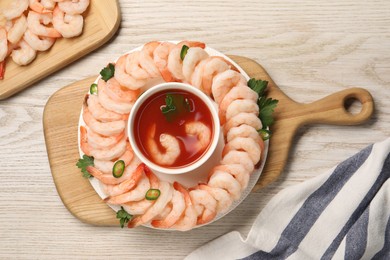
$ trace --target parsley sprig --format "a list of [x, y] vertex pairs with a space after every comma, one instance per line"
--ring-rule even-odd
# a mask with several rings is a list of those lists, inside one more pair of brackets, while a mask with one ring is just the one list
[[192, 109], [190, 101], [182, 95], [180, 94], [173, 94], [167, 93], [165, 99], [165, 105], [161, 106], [161, 111], [166, 118], [168, 122], [172, 122], [175, 118], [183, 113], [192, 112]]
[[274, 123], [273, 113], [279, 101], [271, 98], [267, 98], [266, 93], [267, 87], [269, 82], [265, 80], [258, 80], [252, 77], [248, 82], [248, 87], [249, 87], [258, 94], [259, 98], [257, 103], [259, 107], [259, 117], [262, 123], [263, 128], [258, 130], [263, 139], [266, 140], [270, 138], [271, 132], [266, 129]]
[[107, 82], [109, 79], [113, 77], [115, 72], [115, 68], [114, 64], [110, 63], [107, 66], [100, 71], [100, 74], [103, 80]]
[[120, 225], [122, 229], [126, 223], [127, 224], [133, 217], [133, 215], [132, 215], [127, 212], [126, 211], [123, 207], [122, 205], [121, 208], [118, 212], [117, 211], [116, 218], [120, 220]]
[[94, 166], [94, 158], [86, 155], [83, 155], [83, 158], [78, 160], [78, 162], [76, 164], [77, 167], [80, 168], [84, 178], [91, 178], [92, 176], [87, 170], [86, 168], [89, 166]]
[[162, 107], [161, 110], [163, 114], [166, 114], [175, 110], [176, 110], [176, 106], [174, 105], [173, 96], [171, 94], [167, 94], [165, 100], [165, 104], [166, 102], [165, 106]]

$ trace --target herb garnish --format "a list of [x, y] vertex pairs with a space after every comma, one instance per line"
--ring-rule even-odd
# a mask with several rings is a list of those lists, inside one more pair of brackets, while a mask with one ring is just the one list
[[78, 160], [78, 162], [76, 164], [77, 167], [80, 168], [84, 178], [89, 178], [93, 176], [88, 172], [86, 168], [89, 166], [94, 166], [94, 158], [86, 155], [83, 155], [83, 158]]
[[162, 107], [161, 110], [163, 114], [166, 114], [172, 111], [176, 110], [176, 107], [173, 102], [173, 98], [172, 94], [167, 94], [165, 100], [165, 104], [166, 102], [165, 106]]
[[165, 105], [161, 106], [161, 111], [166, 118], [167, 122], [172, 122], [174, 118], [183, 113], [190, 112], [191, 112], [191, 105], [189, 100], [182, 95], [180, 94], [173, 94], [167, 93], [165, 99]]
[[114, 64], [110, 63], [107, 66], [100, 71], [100, 74], [103, 80], [107, 82], [109, 79], [113, 77], [115, 72], [115, 68]]
[[121, 206], [121, 209], [117, 212], [116, 217], [116, 218], [120, 219], [120, 224], [121, 228], [123, 228], [125, 224], [129, 222], [133, 217], [134, 216], [128, 213], [124, 210], [123, 206]]
[[90, 89], [90, 93], [93, 94], [97, 94], [98, 92], [98, 88], [97, 84], [93, 83], [92, 85], [91, 83]]
[[266, 97], [266, 89], [269, 81], [261, 80], [256, 80], [255, 78], [251, 78], [248, 82], [248, 87], [249, 87], [258, 94], [259, 98], [257, 103], [259, 107], [259, 117], [262, 123], [262, 129], [258, 130], [259, 133], [262, 137], [264, 141], [270, 138], [271, 132], [266, 129], [274, 123], [274, 119], [272, 115], [279, 101], [275, 99], [269, 98]]

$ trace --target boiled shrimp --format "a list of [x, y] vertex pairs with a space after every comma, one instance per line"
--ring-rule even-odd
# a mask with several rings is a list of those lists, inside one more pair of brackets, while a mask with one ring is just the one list
[[192, 74], [190, 82], [191, 82], [191, 85], [201, 90], [208, 95], [210, 94], [206, 92], [205, 92], [203, 88], [202, 81], [203, 81], [204, 67], [205, 65], [208, 61], [208, 59], [202, 59], [195, 68]]
[[54, 28], [48, 26], [48, 25], [53, 23], [53, 18], [52, 14], [40, 14], [36, 12], [32, 11], [31, 10], [28, 14], [27, 19], [28, 28], [35, 34], [41, 36], [49, 37], [54, 38], [59, 38], [63, 36]]
[[247, 171], [243, 165], [239, 164], [229, 164], [225, 165], [219, 165], [213, 168], [212, 172], [217, 170], [226, 172], [232, 175], [239, 183], [241, 187], [241, 190], [245, 190], [247, 187], [249, 180], [250, 176], [250, 172]]
[[17, 45], [16, 49], [13, 50], [11, 56], [13, 61], [17, 64], [22, 66], [26, 65], [30, 63], [35, 59], [36, 55], [36, 51], [28, 44], [23, 40], [21, 40]]
[[174, 229], [182, 231], [186, 231], [191, 229], [196, 225], [197, 221], [197, 214], [188, 191], [182, 186], [177, 182], [174, 182], [174, 188], [180, 192], [184, 195], [185, 205], [185, 209], [183, 214], [178, 221], [171, 227]]
[[239, 164], [243, 165], [248, 172], [253, 172], [254, 168], [254, 165], [252, 160], [248, 153], [244, 151], [239, 151], [233, 150], [224, 155], [222, 161], [221, 159], [221, 163], [222, 165]]
[[128, 114], [133, 106], [134, 102], [127, 103], [123, 102], [117, 102], [113, 100], [107, 95], [106, 90], [106, 83], [103, 79], [99, 79], [98, 84], [98, 95], [99, 103], [106, 109], [114, 112], [120, 114]]
[[126, 72], [136, 79], [146, 80], [150, 77], [148, 72], [143, 68], [142, 68], [140, 60], [140, 55], [141, 51], [135, 51], [131, 53], [129, 53], [126, 57]]
[[74, 14], [64, 13], [58, 6], [54, 9], [53, 14], [53, 27], [65, 38], [70, 38], [78, 36], [82, 33], [84, 24], [84, 20], [82, 16], [79, 14]]
[[101, 122], [95, 119], [90, 112], [87, 106], [83, 105], [83, 119], [87, 126], [93, 130], [94, 132], [104, 136], [111, 136], [119, 134], [124, 131], [126, 126], [126, 122], [123, 120], [108, 122]]
[[211, 187], [207, 185], [203, 184], [200, 184], [202, 185], [198, 185], [199, 189], [207, 191], [217, 202], [217, 212], [222, 213], [224, 213], [229, 209], [233, 202], [233, 200], [229, 193], [225, 190], [220, 188]]
[[213, 78], [213, 81], [211, 89], [214, 99], [217, 104], [220, 104], [222, 100], [229, 91], [235, 86], [236, 86], [241, 83], [242, 84], [246, 84], [247, 82], [245, 78], [242, 74], [230, 69], [220, 73]]
[[55, 4], [55, 2], [46, 1], [38, 0], [29, 0], [29, 7], [34, 11], [38, 13], [51, 13], [54, 8]]
[[198, 212], [197, 224], [199, 225], [207, 223], [214, 219], [217, 213], [217, 201], [212, 197], [210, 193], [204, 190], [198, 189], [194, 189], [189, 192], [192, 201], [196, 210], [198, 207], [197, 214]]
[[119, 83], [121, 85], [131, 90], [136, 90], [142, 87], [146, 84], [146, 80], [144, 79], [136, 79], [126, 72], [126, 59], [127, 59], [126, 55], [122, 55], [118, 60], [115, 65], [115, 72], [114, 76], [115, 78]]
[[252, 113], [258, 116], [259, 112], [259, 107], [257, 103], [252, 101], [253, 100], [241, 99], [237, 99], [239, 100], [234, 100], [228, 107], [226, 111], [226, 120], [230, 120], [233, 117], [240, 113]]
[[159, 77], [160, 75], [159, 69], [158, 69], [153, 60], [153, 53], [160, 43], [161, 42], [153, 41], [144, 45], [140, 53], [140, 63], [142, 67], [143, 68], [147, 71], [151, 78]]
[[8, 36], [8, 41], [13, 44], [17, 44], [23, 36], [27, 29], [27, 21], [26, 17], [22, 14], [19, 18], [15, 19], [12, 26], [13, 27], [8, 30], [7, 38]]
[[241, 192], [241, 187], [237, 180], [231, 175], [229, 173], [222, 171], [217, 170], [212, 173], [212, 174], [208, 182], [208, 186], [216, 188], [219, 188], [227, 190], [234, 200], [238, 200], [240, 198]]
[[204, 73], [202, 79], [202, 85], [203, 91], [209, 95], [211, 94], [211, 90], [213, 79], [216, 75], [225, 71], [229, 69], [230, 68], [228, 64], [222, 60], [216, 57], [210, 57], [205, 65], [204, 69]]
[[2, 10], [4, 16], [7, 20], [11, 20], [15, 18], [20, 17], [23, 13], [23, 12], [27, 10], [29, 5], [29, 0], [14, 0], [10, 2], [6, 9]]
[[0, 27], [0, 62], [4, 61], [8, 54], [8, 48], [7, 33], [5, 29]]
[[241, 125], [236, 127], [229, 128], [231, 129], [227, 132], [226, 139], [226, 141], [229, 142], [234, 139], [238, 137], [242, 137], [249, 138], [253, 139], [253, 141], [260, 143], [261, 138], [258, 132], [252, 127], [248, 125], [244, 124]]
[[224, 134], [225, 135], [231, 128], [242, 125], [242, 124], [246, 124], [256, 129], [257, 130], [262, 128], [262, 124], [260, 120], [255, 114], [251, 113], [239, 113], [226, 122], [223, 128]]
[[31, 30], [27, 29], [28, 30], [24, 33], [24, 37], [23, 38], [34, 50], [39, 51], [45, 51], [51, 48], [55, 42], [56, 40], [56, 38], [44, 37], [42, 36], [40, 37], [32, 32]]
[[123, 132], [117, 135], [107, 137], [101, 135], [94, 132], [91, 129], [87, 131], [87, 135], [88, 143], [92, 148], [99, 149], [109, 149], [111, 148], [121, 140], [125, 136], [125, 132]]
[[[103, 200], [107, 203], [116, 205], [123, 204], [130, 201], [139, 201], [145, 198], [145, 193], [149, 190], [150, 186], [149, 180], [148, 179], [144, 173], [142, 171], [142, 173], [139, 180], [138, 179], [133, 187], [129, 185], [126, 189], [122, 189], [120, 193], [118, 195], [107, 197], [107, 198]], [[121, 185], [126, 182], [127, 182], [127, 180], [119, 184], [120, 185]], [[132, 187], [129, 190], [128, 187]]]
[[85, 129], [86, 128], [80, 128], [80, 147], [83, 152], [88, 155], [100, 160], [112, 160], [119, 157], [120, 156], [125, 152], [126, 146], [126, 137], [124, 137], [117, 143], [113, 146], [108, 149], [97, 149], [93, 148], [89, 145], [87, 135]]
[[175, 46], [175, 44], [168, 42], [163, 42], [158, 46], [156, 47], [153, 53], [153, 58], [154, 62], [159, 70], [161, 75], [166, 82], [170, 82], [177, 81], [169, 70], [167, 66], [168, 64], [168, 58], [169, 54], [171, 51]]
[[127, 120], [128, 116], [126, 115], [117, 113], [110, 110], [108, 110], [102, 106], [97, 95], [86, 95], [84, 103], [85, 102], [86, 102], [89, 110], [94, 118], [99, 121], [104, 122], [116, 121], [121, 120]]
[[172, 198], [173, 192], [173, 188], [171, 184], [163, 181], [159, 185], [160, 195], [150, 208], [148, 208], [146, 212], [142, 215], [134, 218], [128, 223], [128, 227], [131, 228], [147, 223], [162, 212], [164, 211], [164, 209], [169, 202]]
[[205, 150], [208, 146], [210, 144], [211, 138], [211, 130], [203, 123], [198, 121], [194, 121], [185, 124], [185, 130], [186, 134], [196, 136], [198, 140], [197, 147], [195, 148], [199, 151]]
[[259, 144], [253, 141], [253, 139], [249, 138], [241, 137], [237, 137], [229, 142], [225, 145], [222, 152], [222, 156], [233, 150], [242, 151], [244, 151], [248, 153], [254, 165], [256, 165], [258, 161], [259, 162], [261, 154], [261, 149]]
[[72, 15], [83, 14], [81, 13], [85, 12], [88, 7], [90, 3], [90, 0], [65, 0], [67, 1], [62, 1], [58, 2], [58, 7], [65, 13]]
[[171, 205], [171, 209], [167, 216], [166, 217], [159, 220], [153, 220], [151, 223], [152, 226], [159, 228], [169, 228], [175, 224], [179, 219], [184, 211], [186, 207], [184, 196], [180, 191], [174, 190], [173, 193], [172, 199], [169, 203], [168, 205]]
[[140, 93], [140, 90], [131, 90], [123, 88], [115, 78], [110, 78], [106, 83], [106, 93], [109, 98], [116, 102], [122, 103], [126, 103], [135, 102], [138, 97]]
[[165, 150], [164, 152], [161, 152], [157, 144], [154, 139], [156, 130], [156, 124], [153, 124], [151, 128], [148, 131], [148, 137], [146, 142], [146, 146], [153, 160], [157, 162], [162, 165], [172, 165], [180, 155], [180, 145], [178, 140], [174, 136], [164, 133], [159, 136], [159, 140], [161, 145]]
[[112, 178], [110, 179], [111, 183], [102, 182], [106, 184], [116, 184], [120, 183], [124, 178], [125, 180], [127, 175], [131, 169], [132, 168], [134, 168], [140, 164], [141, 162], [136, 156], [135, 158], [133, 151], [130, 146], [128, 142], [124, 153], [119, 157], [118, 157], [117, 161], [120, 160], [124, 161], [126, 167], [123, 175], [119, 178], [114, 177], [112, 174], [112, 170], [114, 165], [116, 161], [111, 161], [104, 160], [94, 159], [94, 164], [95, 168], [96, 168], [106, 175], [110, 175]]
[[203, 49], [198, 47], [192, 47], [194, 48], [189, 48], [183, 62], [182, 70], [184, 78], [187, 82], [191, 82], [191, 77], [193, 73], [195, 68], [199, 63], [201, 61], [208, 58], [209, 56], [207, 52]]

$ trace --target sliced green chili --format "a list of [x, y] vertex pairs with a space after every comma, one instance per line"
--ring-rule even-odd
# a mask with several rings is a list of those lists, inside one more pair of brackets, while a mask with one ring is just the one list
[[258, 130], [258, 131], [260, 135], [264, 141], [269, 139], [271, 135], [271, 132], [269, 130], [263, 129], [262, 129]]
[[184, 59], [188, 51], [189, 47], [187, 45], [183, 45], [181, 50], [180, 55], [181, 60], [185, 60]]
[[159, 189], [150, 189], [146, 192], [145, 197], [148, 200], [154, 200], [158, 199], [158, 196], [159, 198], [161, 192], [160, 191]]
[[97, 94], [98, 93], [98, 89], [97, 84], [93, 83], [92, 85], [91, 83], [90, 89], [90, 93], [93, 94]]
[[123, 160], [119, 160], [114, 164], [112, 172], [114, 177], [116, 178], [120, 178], [123, 175], [125, 167], [125, 162]]

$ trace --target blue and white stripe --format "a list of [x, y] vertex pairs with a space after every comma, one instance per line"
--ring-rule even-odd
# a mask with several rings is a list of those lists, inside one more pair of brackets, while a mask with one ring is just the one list
[[390, 138], [384, 141], [370, 146], [340, 164], [324, 174], [295, 186], [283, 190], [270, 201], [257, 218], [245, 241], [238, 232], [231, 232], [207, 244], [191, 253], [186, 259], [305, 259], [390, 259]]

